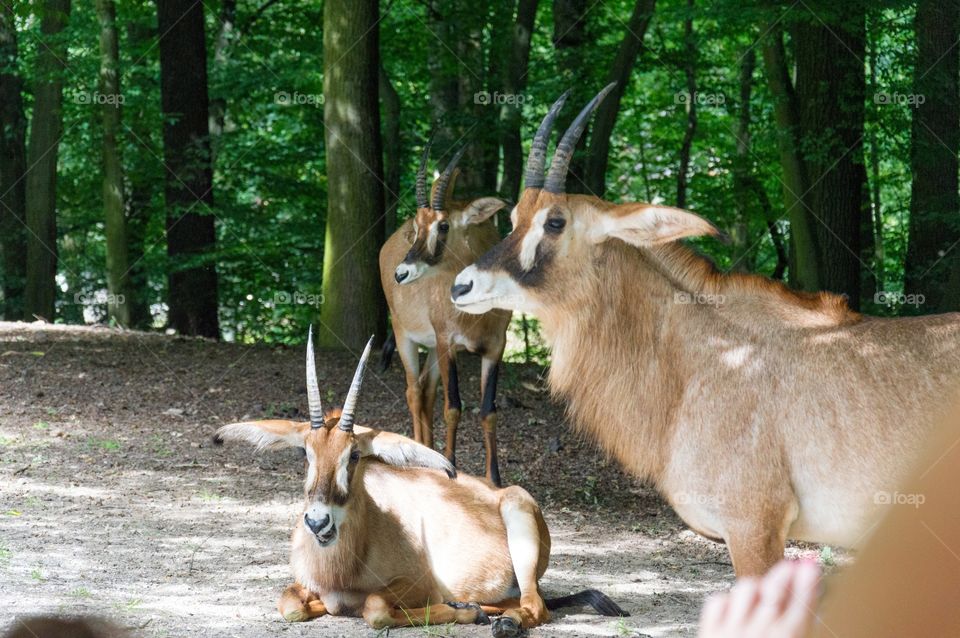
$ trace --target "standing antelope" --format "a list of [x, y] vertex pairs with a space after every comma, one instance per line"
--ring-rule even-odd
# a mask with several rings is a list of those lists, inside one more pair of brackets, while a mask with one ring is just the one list
[[[500, 240], [493, 217], [506, 203], [496, 197], [484, 197], [468, 202], [451, 201], [449, 197], [454, 187], [456, 166], [464, 150], [457, 152], [434, 185], [431, 200], [427, 199], [426, 170], [430, 147], [429, 143], [424, 150], [416, 179], [417, 215], [406, 222], [390, 237], [381, 250], [379, 260], [382, 286], [390, 309], [395, 339], [406, 374], [406, 398], [413, 421], [414, 439], [428, 447], [433, 448], [433, 413], [438, 380], [442, 378], [446, 432], [445, 456], [455, 465], [456, 437], [462, 406], [460, 399], [456, 358], [458, 350], [465, 349], [482, 357], [480, 414], [486, 451], [486, 476], [496, 487], [501, 485], [497, 455], [497, 417], [495, 399], [499, 364], [505, 347], [505, 334], [511, 315], [510, 311], [494, 310], [480, 315], [460, 313], [449, 300], [449, 291], [457, 272], [469, 264]], [[424, 371], [420, 372], [419, 345], [428, 350]], [[385, 365], [389, 365], [389, 349], [385, 348]]]
[[591, 196], [564, 194], [570, 157], [592, 111], [609, 90], [608, 86], [582, 110], [558, 145], [546, 180], [543, 171], [547, 140], [562, 97], [541, 124], [528, 159], [525, 191], [512, 213], [513, 233], [458, 275], [451, 293], [455, 305], [464, 312], [487, 312], [492, 308], [518, 310], [538, 316], [552, 346], [551, 391], [567, 399], [573, 422], [587, 431], [633, 475], [652, 481], [688, 525], [706, 537], [726, 541], [737, 575], [760, 574], [781, 558], [787, 538], [849, 546], [858, 545], [907, 470], [925, 436], [960, 388], [960, 319], [957, 314], [898, 319], [873, 318], [851, 311], [842, 298], [828, 293], [800, 294], [762, 276], [720, 273], [706, 260], [675, 240], [719, 233], [711, 223], [685, 210], [642, 203], [613, 204]]
[[495, 637], [510, 637], [549, 620], [549, 609], [588, 604], [604, 615], [628, 615], [596, 589], [546, 601], [540, 595], [538, 581], [547, 568], [551, 538], [539, 508], [533, 498], [518, 485], [496, 490], [480, 480], [457, 472], [443, 455], [400, 435], [353, 424], [362, 378], [372, 339], [360, 359], [342, 409], [324, 415], [317, 381], [311, 332], [307, 346], [306, 365], [309, 423], [275, 420], [228, 424], [217, 431], [218, 439], [246, 440], [261, 449], [293, 446], [305, 450], [307, 470], [303, 516], [292, 533], [291, 567], [296, 581], [283, 591], [277, 607], [288, 621], [303, 621], [326, 614], [361, 616], [372, 628], [447, 623], [490, 623], [487, 614], [502, 614], [491, 626]]

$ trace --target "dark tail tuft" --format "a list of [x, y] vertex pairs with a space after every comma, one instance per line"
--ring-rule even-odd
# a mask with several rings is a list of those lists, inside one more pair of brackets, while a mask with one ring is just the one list
[[550, 611], [566, 607], [585, 606], [591, 606], [595, 611], [604, 616], [618, 617], [626, 617], [631, 616], [606, 595], [596, 589], [589, 589], [571, 595], [545, 600], [546, 606]]
[[211, 437], [213, 444], [218, 446], [223, 445], [224, 442], [223, 438], [221, 438], [219, 434], [215, 434]]
[[382, 350], [380, 360], [380, 373], [385, 372], [391, 365], [393, 355], [396, 350], [396, 341], [395, 336], [392, 332], [385, 341]]

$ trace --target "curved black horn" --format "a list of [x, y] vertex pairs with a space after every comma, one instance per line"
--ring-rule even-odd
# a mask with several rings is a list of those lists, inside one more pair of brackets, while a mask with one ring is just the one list
[[317, 429], [325, 426], [324, 416], [317, 379], [312, 338], [312, 324], [309, 329], [306, 356], [306, 370], [309, 416], [312, 429]]
[[467, 146], [462, 146], [454, 155], [443, 172], [438, 179], [433, 196], [432, 208], [436, 211], [440, 211], [444, 209], [447, 188], [453, 173]]
[[544, 184], [544, 190], [551, 193], [560, 194], [564, 193], [567, 175], [574, 150], [586, 127], [588, 121], [593, 112], [600, 103], [615, 86], [617, 82], [612, 82], [605, 87], [584, 107], [571, 124], [557, 145], [551, 165]]
[[558, 114], [572, 90], [568, 89], [553, 104], [539, 126], [531, 146], [526, 165], [524, 176], [524, 182], [525, 188], [543, 188], [544, 178], [546, 156], [549, 139], [554, 123]]
[[416, 178], [416, 188], [415, 188], [417, 208], [425, 208], [429, 205], [426, 182], [426, 171], [432, 142], [432, 138], [425, 144]]
[[367, 361], [371, 351], [374, 336], [371, 336], [367, 343], [354, 374], [353, 379], [344, 403], [338, 425], [340, 429], [349, 432], [353, 432], [354, 417], [360, 390]]

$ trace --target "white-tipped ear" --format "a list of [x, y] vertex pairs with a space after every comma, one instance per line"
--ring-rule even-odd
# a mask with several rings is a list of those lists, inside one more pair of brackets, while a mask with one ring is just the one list
[[252, 422], [242, 422], [225, 425], [217, 431], [217, 438], [224, 440], [242, 440], [254, 444], [258, 450], [269, 449], [277, 449], [287, 447], [304, 447], [304, 439], [310, 423], [300, 423], [284, 420], [263, 420]]
[[484, 197], [472, 201], [463, 212], [464, 224], [478, 224], [484, 222], [497, 212], [507, 206], [506, 202], [494, 197]]
[[723, 235], [713, 224], [699, 216], [678, 208], [645, 204], [624, 204], [597, 216], [597, 220], [590, 227], [590, 239], [595, 243], [600, 243], [610, 238], [616, 238], [639, 247], [650, 246], [666, 243], [689, 237], [708, 235]]
[[404, 467], [419, 467], [436, 469], [444, 471], [451, 478], [456, 477], [456, 469], [443, 455], [402, 435], [374, 430], [358, 434], [362, 454], [375, 456], [387, 464]]

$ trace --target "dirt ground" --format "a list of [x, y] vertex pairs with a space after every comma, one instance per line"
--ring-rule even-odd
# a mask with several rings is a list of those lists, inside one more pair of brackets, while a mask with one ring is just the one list
[[[326, 617], [302, 624], [285, 624], [274, 607], [280, 592], [289, 583], [288, 536], [300, 513], [302, 462], [294, 451], [255, 453], [242, 443], [213, 447], [209, 437], [219, 425], [242, 419], [277, 416], [301, 418], [306, 412], [302, 348], [247, 346], [98, 328], [0, 322], [0, 630], [14, 624], [17, 616], [40, 613], [101, 615], [141, 636], [375, 636], [359, 619]], [[651, 489], [632, 480], [568, 428], [561, 406], [548, 399], [537, 367], [510, 365], [504, 369], [499, 397], [501, 470], [506, 482], [524, 485], [542, 505], [554, 540], [551, 564], [540, 585], [549, 597], [591, 587], [603, 590], [632, 615], [619, 621], [576, 609], [555, 613], [553, 623], [529, 632], [531, 636], [692, 636], [703, 597], [729, 586], [734, 577], [725, 548], [692, 534]], [[410, 434], [400, 361], [385, 373], [368, 372], [358, 422]], [[479, 400], [478, 363], [462, 356], [461, 386], [465, 407], [457, 454], [462, 472], [481, 473], [483, 452], [476, 407]], [[320, 384], [327, 405], [341, 401], [356, 362], [354, 355], [318, 352]], [[396, 636], [490, 636], [487, 627], [445, 626], [391, 631]], [[816, 548], [790, 548], [791, 554], [816, 553]]]

